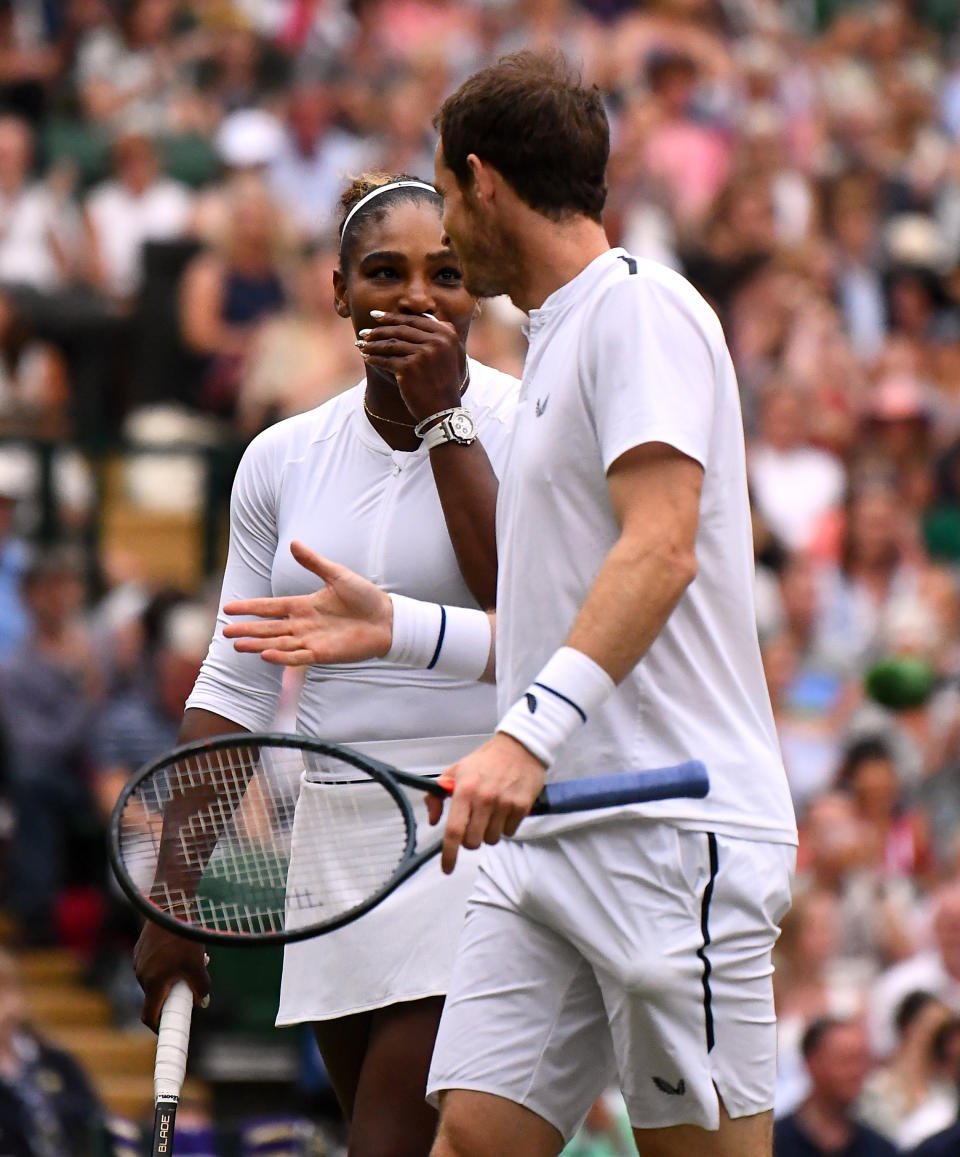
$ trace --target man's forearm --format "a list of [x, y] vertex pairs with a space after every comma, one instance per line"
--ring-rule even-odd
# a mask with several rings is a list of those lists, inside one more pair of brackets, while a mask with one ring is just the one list
[[603, 703], [651, 645], [695, 573], [695, 563], [665, 537], [658, 539], [650, 532], [640, 537], [635, 534], [622, 535], [607, 557], [591, 587], [564, 646], [550, 656], [524, 694], [508, 709], [496, 729], [514, 738], [548, 768], [567, 742]]
[[696, 573], [696, 561], [692, 553], [666, 542], [633, 534], [622, 536], [608, 554], [575, 620], [567, 640], [567, 645], [588, 655], [618, 683], [630, 672], [651, 646]]

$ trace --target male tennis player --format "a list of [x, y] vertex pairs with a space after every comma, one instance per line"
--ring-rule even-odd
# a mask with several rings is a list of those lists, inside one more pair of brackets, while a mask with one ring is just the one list
[[[519, 409], [499, 494], [496, 664], [501, 720], [494, 738], [449, 770], [455, 784], [445, 836], [444, 867], [451, 870], [458, 848], [492, 844], [470, 903], [433, 1059], [427, 1093], [442, 1106], [434, 1157], [554, 1157], [605, 1085], [620, 1081], [643, 1157], [770, 1157], [776, 1048], [770, 955], [788, 900], [797, 832], [760, 663], [752, 596], [753, 566], [742, 429], [734, 371], [716, 315], [682, 276], [611, 247], [601, 226], [609, 130], [598, 91], [583, 88], [561, 60], [521, 52], [476, 74], [445, 102], [438, 118], [437, 188], [445, 195], [445, 226], [462, 259], [467, 287], [479, 296], [506, 293], [529, 315], [529, 341]], [[349, 571], [301, 552], [299, 557], [327, 583], [319, 594], [275, 605], [262, 601], [229, 605], [227, 613], [287, 616], [281, 621], [235, 624], [224, 632], [274, 662], [324, 661], [379, 653], [398, 662], [453, 671], [480, 667], [490, 640], [477, 613], [379, 594]], [[673, 764], [692, 757], [706, 761], [712, 782], [709, 797], [521, 822], [544, 781]]]

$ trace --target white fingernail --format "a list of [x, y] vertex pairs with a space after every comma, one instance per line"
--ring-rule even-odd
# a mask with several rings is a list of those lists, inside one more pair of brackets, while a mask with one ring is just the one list
[[379, 310], [370, 310], [370, 317], [376, 320], [379, 320], [386, 316], [385, 311]]
[[210, 995], [208, 994], [202, 999], [200, 1003], [200, 1007], [204, 1009], [208, 1008], [210, 1004]]
[[368, 338], [372, 334], [373, 330], [370, 328], [366, 328], [359, 331], [358, 336], [359, 338], [364, 339]]
[[433, 320], [438, 320], [434, 314], [430, 312], [424, 312], [421, 316], [427, 317]]

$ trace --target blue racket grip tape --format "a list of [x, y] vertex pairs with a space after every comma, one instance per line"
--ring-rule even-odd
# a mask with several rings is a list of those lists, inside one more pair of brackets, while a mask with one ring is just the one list
[[534, 805], [531, 814], [560, 813], [641, 803], [671, 798], [703, 798], [709, 791], [709, 777], [705, 766], [700, 760], [691, 760], [679, 765], [652, 770], [623, 772], [592, 778], [555, 783], [546, 786]]

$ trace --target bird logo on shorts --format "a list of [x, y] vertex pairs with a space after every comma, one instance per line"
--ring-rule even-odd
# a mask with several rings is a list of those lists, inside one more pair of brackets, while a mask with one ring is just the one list
[[653, 1075], [652, 1079], [657, 1088], [662, 1092], [666, 1094], [680, 1096], [684, 1095], [686, 1091], [685, 1081], [682, 1077], [675, 1086], [664, 1079]]
[[538, 704], [537, 697], [528, 691], [525, 695], [525, 699], [528, 710], [532, 715], [536, 712]]

